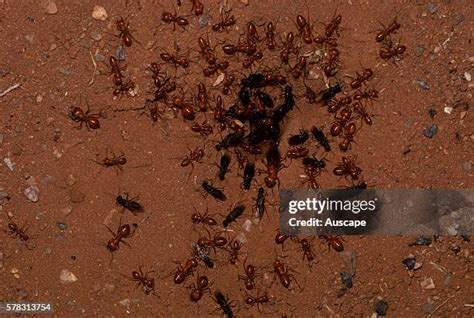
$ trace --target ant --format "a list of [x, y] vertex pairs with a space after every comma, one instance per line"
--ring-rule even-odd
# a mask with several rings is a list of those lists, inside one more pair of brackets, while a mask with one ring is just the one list
[[359, 167], [355, 165], [355, 159], [352, 157], [342, 157], [342, 163], [338, 164], [334, 169], [333, 171], [334, 175], [338, 176], [351, 177], [352, 180], [357, 180], [362, 171]]
[[231, 162], [231, 158], [229, 154], [227, 152], [223, 154], [220, 160], [220, 164], [218, 165], [219, 171], [218, 175], [220, 180], [222, 181], [225, 179], [225, 175], [226, 175], [229, 169], [229, 166]]
[[192, 3], [192, 7], [191, 11], [194, 11], [195, 15], [198, 16], [202, 15], [204, 10], [204, 5], [198, 0], [190, 0]]
[[359, 90], [354, 93], [353, 98], [354, 100], [359, 101], [363, 99], [372, 100], [374, 100], [378, 98], [378, 91], [374, 89], [367, 89], [369, 90], [361, 91]]
[[199, 213], [195, 207], [193, 207], [195, 211], [195, 212], [191, 217], [193, 223], [196, 224], [204, 224], [209, 226], [213, 226], [217, 225], [217, 223], [215, 219], [209, 216], [208, 215], [208, 208], [206, 208], [206, 212], [203, 214]]
[[124, 18], [120, 17], [116, 22], [116, 26], [117, 30], [121, 33], [119, 33], [118, 37], [122, 38], [122, 41], [125, 46], [130, 47], [132, 47], [131, 46], [134, 40], [138, 42], [132, 35], [129, 28], [129, 22], [126, 22]]
[[107, 229], [112, 233], [113, 237], [108, 241], [107, 246], [107, 248], [112, 254], [120, 248], [120, 244], [121, 242], [125, 244], [126, 245], [130, 246], [124, 239], [132, 237], [134, 234], [138, 225], [134, 223], [132, 225], [133, 227], [133, 231], [129, 224], [124, 224], [119, 226], [116, 233], [114, 233], [108, 226]]
[[297, 284], [300, 289], [302, 289], [298, 282], [294, 276], [291, 272], [296, 272], [287, 265], [286, 265], [277, 259], [276, 258], [274, 262], [273, 263], [274, 274], [278, 277], [282, 286], [288, 289], [290, 287], [292, 279], [296, 284]]
[[146, 295], [152, 294], [156, 296], [155, 291], [155, 282], [154, 278], [149, 278], [147, 275], [151, 273], [154, 273], [154, 271], [150, 271], [145, 273], [142, 272], [142, 266], [140, 266], [138, 271], [133, 271], [132, 274], [132, 281], [136, 281], [137, 283], [137, 287], [141, 285], [143, 286], [143, 290]]
[[193, 121], [194, 120], [196, 115], [195, 114], [194, 106], [190, 103], [185, 102], [183, 98], [176, 95], [173, 99], [172, 104], [173, 104], [172, 108], [175, 110], [177, 109], [181, 111], [181, 114], [184, 119], [187, 120]]
[[213, 75], [218, 71], [220, 70], [222, 71], [226, 70], [229, 66], [229, 62], [228, 61], [224, 61], [222, 62], [213, 64], [208, 66], [207, 68], [203, 69], [203, 75], [207, 77], [209, 77]]
[[190, 173], [191, 174], [194, 168], [194, 166], [193, 162], [200, 163], [205, 154], [204, 153], [204, 149], [197, 147], [193, 150], [192, 149], [188, 147], [189, 153], [189, 154], [183, 157], [181, 163], [180, 162], [181, 167], [186, 167], [190, 165], [192, 166]]
[[194, 269], [198, 266], [198, 262], [195, 258], [191, 258], [186, 261], [186, 262], [183, 267], [178, 261], [177, 263], [178, 267], [175, 273], [174, 278], [174, 283], [176, 284], [180, 284], [184, 282], [187, 276], [191, 275], [192, 274]]
[[283, 43], [283, 47], [281, 51], [280, 52], [280, 59], [283, 64], [288, 64], [289, 60], [289, 57], [290, 53], [296, 53], [296, 50], [294, 46], [294, 34], [291, 32], [289, 32], [286, 37], [286, 41]]
[[354, 89], [358, 88], [367, 81], [371, 79], [373, 75], [373, 73], [372, 69], [368, 68], [367, 68], [363, 70], [362, 74], [358, 74], [360, 73], [356, 72], [356, 77], [350, 84], [352, 89]]
[[322, 92], [322, 100], [324, 103], [324, 105], [327, 105], [336, 95], [342, 91], [342, 88], [341, 84], [337, 82], [338, 83], [333, 84], [326, 89]]
[[325, 239], [327, 243], [328, 247], [328, 249], [329, 251], [331, 247], [338, 252], [342, 252], [344, 249], [344, 247], [342, 241], [344, 241], [344, 239], [343, 238], [339, 236], [329, 235], [320, 235], [319, 238]]
[[379, 55], [382, 59], [387, 60], [391, 59], [395, 60], [396, 57], [402, 58], [401, 57], [405, 52], [407, 48], [405, 45], [396, 44], [398, 45], [394, 46], [391, 42], [388, 47], [384, 48], [380, 48]]
[[310, 268], [315, 260], [315, 256], [313, 251], [311, 245], [310, 241], [306, 238], [302, 238], [304, 239], [297, 239], [301, 246], [303, 253], [303, 261], [306, 259], [308, 262], [308, 266], [309, 264]]
[[251, 56], [257, 52], [257, 48], [254, 44], [244, 43], [238, 43], [237, 45], [231, 44], [226, 44], [222, 47], [223, 51], [226, 55], [234, 55], [237, 53], [242, 53], [248, 55], [246, 56]]
[[235, 149], [234, 152], [236, 156], [236, 159], [238, 163], [239, 167], [239, 169], [244, 169], [244, 164], [246, 163], [247, 159], [242, 153], [240, 150], [241, 149]]
[[[316, 179], [317, 176], [319, 176], [321, 169], [317, 168], [312, 167], [314, 166], [307, 164], [304, 164], [305, 168], [304, 170], [306, 175], [306, 180], [302, 182], [302, 185], [308, 183], [310, 188], [314, 189], [318, 189], [319, 185]], [[309, 157], [307, 157], [303, 159], [307, 159]]]
[[281, 234], [278, 230], [277, 233], [275, 237], [275, 243], [279, 245], [282, 245], [282, 249], [283, 249], [283, 245], [285, 241], [289, 238], [290, 238], [290, 235], [287, 235]]
[[310, 25], [303, 16], [299, 15], [298, 15], [296, 19], [297, 26], [298, 30], [302, 36], [303, 37], [303, 41], [307, 44], [311, 44], [313, 41], [313, 39]]
[[250, 264], [246, 264], [247, 259], [246, 259], [243, 264], [245, 275], [238, 275], [238, 281], [243, 280], [244, 282], [245, 288], [248, 290], [253, 290], [255, 287], [255, 278], [262, 275], [257, 274], [256, 270], [254, 266]]
[[213, 238], [211, 238], [211, 234], [206, 228], [206, 231], [209, 236], [210, 237], [205, 237], [203, 236], [198, 239], [197, 243], [199, 246], [206, 247], [210, 247], [214, 250], [214, 254], [216, 251], [216, 247], [224, 248], [225, 245], [227, 245], [227, 239], [220, 234], [223, 232], [217, 232], [215, 233]]
[[249, 190], [251, 186], [251, 183], [255, 175], [255, 164], [249, 161], [245, 164], [244, 170], [242, 186], [244, 190]]
[[228, 28], [236, 23], [236, 21], [233, 15], [230, 15], [231, 10], [227, 11], [225, 11], [225, 17], [221, 12], [221, 21], [217, 23], [212, 26], [212, 30], [216, 32], [220, 32], [224, 30], [227, 32], [228, 32]]
[[126, 194], [124, 198], [121, 194], [116, 197], [116, 203], [124, 208], [132, 212], [135, 216], [139, 213], [145, 212], [144, 211], [144, 209], [142, 205], [137, 201], [136, 202], [137, 197], [130, 199], [128, 199], [128, 194]]
[[239, 252], [243, 245], [239, 240], [231, 240], [228, 244], [228, 245], [230, 249], [229, 259], [229, 263], [235, 265], [236, 263], [239, 259]]
[[372, 125], [373, 122], [370, 116], [367, 112], [365, 108], [360, 102], [356, 102], [353, 106], [354, 110], [364, 122], [368, 125]]
[[212, 134], [213, 132], [213, 127], [205, 120], [200, 124], [196, 122], [191, 126], [191, 130], [199, 134], [204, 137], [204, 136], [208, 136]]
[[217, 61], [217, 59], [213, 51], [210, 46], [209, 42], [205, 39], [203, 37], [199, 37], [198, 42], [199, 46], [201, 50], [201, 54], [206, 60], [209, 65], [212, 65], [216, 63]]
[[267, 303], [269, 302], [269, 298], [266, 293], [263, 295], [259, 295], [256, 297], [249, 295], [246, 297], [245, 302], [247, 305], [252, 306], [256, 305], [260, 313], [261, 311], [259, 306], [262, 304]]
[[109, 158], [108, 153], [109, 153], [109, 149], [107, 146], [106, 151], [106, 157], [100, 162], [93, 160], [95, 162], [105, 167], [114, 167], [118, 173], [119, 170], [122, 171], [122, 166], [126, 164], [127, 160], [123, 152], [118, 156], [115, 156], [114, 152], [112, 150], [112, 157]]
[[386, 27], [382, 25], [383, 26], [383, 30], [379, 32], [376, 36], [376, 42], [382, 42], [387, 39], [390, 34], [393, 33], [398, 30], [401, 26], [397, 21], [395, 17], [386, 29]]
[[30, 237], [26, 232], [26, 228], [25, 226], [21, 228], [15, 223], [7, 212], [5, 212], [7, 216], [11, 223], [8, 223], [8, 231], [4, 231], [9, 235], [14, 238], [19, 238], [21, 242], [23, 242], [27, 249], [32, 250], [32, 249], [28, 244]]
[[303, 96], [308, 100], [306, 101], [310, 104], [312, 104], [316, 103], [317, 99], [317, 93], [308, 85], [307, 85], [305, 81], [303, 81], [304, 83], [305, 88], [305, 92]]
[[194, 302], [198, 302], [202, 297], [205, 291], [211, 293], [209, 280], [207, 276], [199, 276], [199, 274], [196, 280], [196, 283], [192, 283], [189, 287], [191, 290], [190, 296], [190, 300]]
[[280, 152], [278, 148], [278, 144], [274, 142], [270, 145], [268, 152], [267, 150], [266, 159], [266, 171], [267, 175], [264, 180], [268, 188], [272, 188], [276, 185], [280, 186], [280, 181], [278, 176], [278, 172], [282, 169]]
[[263, 187], [259, 187], [257, 194], [257, 195], [254, 207], [256, 217], [261, 220], [266, 210], [265, 203], [265, 191]]
[[77, 129], [81, 129], [83, 124], [85, 124], [88, 129], [96, 129], [100, 128], [100, 123], [97, 116], [95, 115], [90, 115], [89, 112], [89, 108], [85, 113], [81, 108], [77, 107], [73, 107], [70, 112], [70, 117], [72, 120], [80, 123], [80, 125]]
[[323, 64], [323, 70], [326, 76], [329, 77], [334, 76], [337, 71], [337, 65], [339, 57], [339, 51], [335, 48], [330, 48], [328, 52], [328, 59]]
[[299, 133], [291, 136], [288, 139], [288, 143], [290, 146], [294, 146], [303, 144], [304, 143], [309, 139], [309, 135], [307, 130], [301, 129], [300, 129]]
[[[152, 74], [152, 79], [154, 80], [154, 84], [156, 88], [160, 88], [165, 83], [167, 82], [167, 78], [166, 75], [162, 74], [161, 71], [160, 67], [157, 62], [152, 62], [148, 68], [149, 72], [150, 70]], [[162, 84], [162, 79], [165, 82]]]
[[166, 23], [168, 24], [173, 23], [173, 31], [177, 30], [176, 29], [176, 24], [181, 27], [185, 30], [185, 27], [189, 25], [189, 24], [188, 20], [184, 17], [182, 16], [178, 16], [176, 13], [174, 14], [164, 11], [162, 13], [161, 20]]
[[337, 112], [341, 107], [347, 106], [351, 104], [352, 102], [352, 98], [349, 96], [344, 96], [346, 97], [332, 99], [328, 104], [328, 112], [333, 113]]
[[266, 42], [266, 44], [267, 48], [271, 51], [272, 51], [276, 48], [275, 35], [275, 27], [273, 23], [274, 22], [269, 21], [265, 26]]
[[325, 34], [326, 38], [331, 38], [334, 32], [335, 33], [336, 31], [336, 35], [338, 33], [338, 29], [342, 20], [342, 15], [336, 15], [338, 16], [334, 16], [329, 24], [325, 26]]
[[113, 95], [116, 96], [121, 96], [125, 95], [129, 97], [131, 97], [135, 96], [135, 93], [133, 91], [135, 90], [136, 86], [136, 85], [133, 81], [129, 79], [124, 84], [123, 82], [119, 85], [116, 88], [113, 92]]
[[230, 93], [232, 84], [233, 84], [235, 80], [235, 76], [232, 74], [226, 74], [225, 78], [222, 84], [223, 84], [222, 94], [227, 95]]
[[289, 148], [285, 156], [291, 159], [297, 159], [306, 157], [309, 151], [307, 147], [301, 146], [293, 146]]
[[179, 57], [175, 55], [170, 54], [166, 52], [160, 54], [160, 57], [163, 61], [174, 65], [175, 69], [176, 68], [180, 66], [183, 68], [185, 68], [189, 67], [189, 61], [187, 58], [183, 57]]
[[339, 145], [340, 150], [344, 152], [350, 149], [351, 143], [352, 142], [354, 137], [357, 130], [356, 126], [354, 122], [351, 122], [344, 127], [344, 131], [343, 140]]
[[122, 79], [124, 78], [123, 74], [122, 73], [122, 69], [119, 64], [119, 62], [114, 56], [110, 56], [109, 59], [111, 70], [110, 74], [113, 74], [113, 81], [116, 86], [121, 86], [123, 83]]
[[296, 63], [292, 69], [291, 72], [294, 78], [297, 79], [305, 72], [307, 64], [307, 60], [305, 56], [301, 56], [297, 59]]
[[206, 88], [204, 84], [200, 82], [197, 87], [197, 91], [196, 102], [200, 111], [204, 112], [207, 110], [208, 100], [208, 96]]
[[263, 53], [259, 51], [254, 54], [247, 56], [242, 63], [242, 66], [245, 68], [251, 68], [254, 63], [263, 59]]

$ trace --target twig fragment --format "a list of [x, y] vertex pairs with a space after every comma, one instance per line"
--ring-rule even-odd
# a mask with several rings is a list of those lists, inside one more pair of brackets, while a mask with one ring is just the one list
[[13, 85], [7, 88], [7, 89], [0, 93], [0, 97], [6, 96], [5, 95], [21, 86], [21, 83], [17, 83]]

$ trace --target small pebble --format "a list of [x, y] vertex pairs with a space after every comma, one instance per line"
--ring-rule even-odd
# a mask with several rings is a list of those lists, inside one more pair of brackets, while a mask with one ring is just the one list
[[447, 106], [445, 107], [444, 108], [444, 112], [448, 114], [451, 114], [453, 110], [453, 107]]
[[122, 48], [124, 47], [118, 47], [115, 53], [115, 58], [119, 60], [120, 61], [124, 61], [126, 58], [126, 54], [124, 49]]
[[52, 253], [52, 248], [51, 247], [47, 247], [45, 250], [45, 255], [51, 255]]
[[83, 202], [85, 198], [85, 194], [80, 191], [81, 190], [74, 189], [70, 191], [69, 195], [71, 202], [75, 203], [79, 203]]
[[434, 108], [430, 107], [428, 111], [428, 113], [431, 119], [434, 119], [435, 115], [436, 117], [437, 112]]
[[465, 171], [463, 172], [467, 172], [471, 171], [472, 167], [472, 164], [469, 162], [466, 162], [462, 163], [462, 169]]
[[68, 206], [63, 208], [59, 211], [61, 211], [63, 215], [70, 215], [68, 214], [72, 213], [73, 208], [72, 206]]
[[93, 30], [90, 35], [91, 38], [96, 41], [100, 41], [102, 38], [102, 36], [99, 31], [95, 30]]
[[388, 310], [388, 303], [384, 301], [380, 300], [378, 301], [377, 301], [374, 308], [376, 313], [381, 316], [385, 316]]
[[465, 80], [468, 82], [470, 82], [472, 78], [470, 73], [469, 72], [465, 72], [464, 75]]
[[422, 80], [415, 80], [415, 81], [422, 90], [429, 90], [430, 88], [429, 84], [426, 81]]
[[224, 73], [220, 73], [216, 80], [213, 84], [213, 87], [217, 86], [223, 82], [225, 78], [225, 74]]
[[59, 11], [58, 10], [56, 3], [54, 1], [48, 0], [42, 5], [44, 5], [44, 9], [47, 14], [55, 14]]
[[422, 288], [427, 290], [431, 289], [435, 289], [435, 287], [434, 282], [432, 278], [425, 278], [420, 284]]
[[457, 16], [456, 14], [455, 20], [456, 18], [456, 23], [459, 24], [463, 23], [465, 19], [464, 15], [462, 14], [458, 14]]
[[97, 62], [101, 62], [105, 61], [105, 56], [101, 54], [97, 53], [94, 57]]
[[427, 8], [429, 12], [431, 15], [437, 12], [438, 11], [438, 7], [437, 5], [433, 3], [429, 3], [427, 6]]
[[0, 201], [5, 199], [9, 199], [10, 197], [8, 193], [3, 191], [0, 191]]
[[416, 239], [414, 243], [409, 244], [409, 246], [414, 246], [425, 245], [427, 246], [431, 244], [432, 242], [432, 240], [430, 236], [424, 235], [422, 235]]
[[103, 21], [107, 19], [108, 16], [106, 11], [104, 7], [100, 6], [95, 6], [93, 9], [92, 16], [94, 19]]
[[242, 227], [245, 231], [249, 232], [251, 230], [252, 222], [251, 220], [247, 219], [244, 223]]
[[199, 17], [198, 22], [200, 27], [202, 28], [208, 25], [209, 21], [209, 16], [207, 14], [203, 14]]
[[122, 300], [118, 303], [121, 305], [125, 307], [129, 307], [131, 302], [129, 298]]
[[418, 57], [422, 56], [424, 52], [425, 48], [421, 46], [417, 46], [415, 49], [415, 55]]
[[39, 199], [39, 190], [37, 186], [33, 185], [24, 190], [24, 194], [30, 202], [37, 202]]
[[4, 162], [8, 168], [12, 171], [14, 170], [14, 165], [15, 165], [11, 160], [10, 158], [4, 158]]
[[78, 280], [76, 276], [70, 271], [66, 269], [63, 269], [60, 274], [60, 278], [61, 282], [66, 283], [70, 283], [75, 282]]
[[424, 130], [423, 133], [424, 136], [431, 139], [437, 133], [438, 129], [436, 125], [434, 124], [432, 124], [432, 125]]
[[73, 186], [76, 182], [76, 180], [73, 174], [69, 174], [66, 180], [67, 185], [69, 186]]
[[59, 229], [63, 231], [67, 229], [67, 227], [68, 227], [66, 223], [60, 222], [58, 222], [56, 223]]
[[404, 259], [402, 262], [405, 266], [407, 270], [413, 270], [415, 268], [416, 260], [415, 258], [411, 257]]
[[345, 287], [350, 288], [354, 287], [353, 286], [352, 276], [349, 273], [345, 272], [341, 272], [340, 274], [341, 280]]

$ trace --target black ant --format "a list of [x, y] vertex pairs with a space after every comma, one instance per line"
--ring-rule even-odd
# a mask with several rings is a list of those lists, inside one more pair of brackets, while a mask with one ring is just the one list
[[145, 212], [144, 211], [144, 209], [142, 205], [137, 201], [136, 202], [137, 197], [130, 199], [128, 197], [128, 193], [127, 195], [126, 193], [124, 198], [121, 194], [116, 197], [116, 203], [119, 205], [133, 213], [135, 216], [139, 213]]

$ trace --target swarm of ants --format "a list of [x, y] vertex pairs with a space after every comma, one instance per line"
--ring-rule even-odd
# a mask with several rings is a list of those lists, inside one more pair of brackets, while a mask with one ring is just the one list
[[[261, 26], [250, 22], [245, 24], [245, 31], [234, 43], [228, 40], [218, 47], [204, 37], [198, 37], [196, 45], [204, 78], [222, 74], [223, 78], [218, 87], [221, 93], [212, 100], [210, 90], [202, 81], [197, 84], [192, 98], [187, 98], [183, 92], [184, 83], [169, 74], [166, 67], [171, 67], [175, 72], [188, 69], [193, 62], [188, 55], [180, 54], [177, 45], [175, 54], [163, 50], [158, 56], [159, 61], [150, 61], [147, 71], [151, 75], [152, 91], [138, 110], [147, 112], [153, 122], [159, 121], [167, 109], [189, 124], [192, 131], [203, 138], [209, 138], [217, 133], [222, 137], [213, 147], [220, 157], [216, 173], [220, 181], [227, 179], [230, 165], [235, 160], [242, 171], [240, 184], [243, 191], [257, 191], [250, 210], [245, 202], [236, 203], [220, 221], [208, 211], [201, 213], [196, 210], [190, 221], [203, 227], [207, 235], [200, 234], [191, 245], [190, 257], [182, 263], [177, 262], [177, 268], [171, 275], [176, 285], [185, 285], [202, 265], [210, 272], [215, 266], [217, 254], [225, 253], [229, 264], [234, 265], [241, 262], [241, 250], [244, 244], [236, 238], [231, 239], [225, 229], [232, 227], [245, 213], [251, 213], [259, 219], [263, 218], [268, 209], [266, 196], [269, 189], [280, 188], [280, 172], [289, 166], [285, 163], [301, 162], [306, 178], [301, 184], [313, 189], [320, 188], [318, 178], [328, 165], [325, 159], [309, 153], [316, 150], [326, 153], [338, 150], [345, 153], [352, 149], [357, 133], [363, 125], [372, 126], [373, 120], [366, 108], [379, 97], [379, 91], [367, 86], [375, 76], [372, 68], [365, 68], [355, 73], [350, 83], [345, 83], [339, 79], [341, 60], [338, 39], [342, 29], [343, 17], [335, 14], [319, 34], [309, 19], [297, 14], [294, 21], [296, 29], [287, 33], [282, 39], [275, 23], [270, 21]], [[265, 270], [269, 270], [284, 289], [302, 288], [296, 277], [297, 272], [278, 254], [270, 264], [258, 267], [243, 260], [243, 272], [236, 277], [248, 292], [259, 290], [255, 295], [247, 294], [242, 300], [248, 307], [257, 306], [259, 310], [273, 301], [265, 292], [261, 292], [261, 278]], [[302, 128], [299, 133], [283, 138], [284, 127], [304, 99], [308, 103], [323, 106], [334, 119], [328, 130], [315, 122], [312, 127]], [[188, 286], [190, 302], [199, 302], [207, 293], [211, 296], [224, 314], [233, 317], [235, 304], [220, 290], [211, 291], [212, 283], [207, 276], [198, 274]], [[378, 57], [385, 60], [399, 59], [406, 52], [406, 47], [391, 40], [391, 35], [400, 28], [400, 24], [395, 20], [377, 34], [376, 41], [382, 44]], [[135, 83], [125, 76], [124, 68], [116, 57], [110, 55], [109, 64], [113, 86], [112, 96], [134, 98]], [[334, 175], [346, 178], [349, 188], [365, 189], [367, 185], [362, 176], [362, 169], [357, 165], [355, 156], [345, 155], [332, 171]], [[322, 50], [323, 54], [318, 66], [320, 71], [328, 80], [326, 86], [315, 89], [309, 85], [309, 58], [303, 54], [303, 47]], [[312, 267], [317, 258], [313, 249], [313, 240], [317, 237], [297, 238], [277, 232], [274, 245], [281, 246], [289, 239], [300, 247], [302, 259]], [[110, 253], [119, 252], [120, 244], [129, 245], [138, 224], [119, 224], [116, 231], [109, 229], [111, 237], [105, 246]], [[187, 16], [163, 10], [160, 17], [163, 25], [175, 32], [185, 32], [190, 23]], [[74, 106], [69, 113], [71, 119], [90, 130], [100, 129], [99, 116]], [[231, 11], [222, 10], [219, 20], [209, 27], [212, 32], [230, 35], [238, 20]], [[143, 288], [145, 295], [157, 295], [154, 278], [140, 267], [129, 278]], [[131, 49], [136, 40], [127, 20], [121, 17], [116, 22], [117, 35], [125, 48]], [[199, 183], [205, 195], [219, 201], [227, 201], [228, 195], [212, 180], [203, 180]], [[116, 199], [117, 204], [136, 215], [146, 211], [137, 199], [120, 194]], [[125, 154], [110, 157], [107, 150], [106, 158], [95, 162], [106, 168], [113, 167], [119, 172], [127, 166]], [[204, 149], [197, 147], [182, 157], [181, 167], [193, 167], [204, 159]], [[336, 252], [344, 251], [343, 238], [325, 235], [318, 238]], [[265, 57], [275, 57], [280, 63], [280, 69], [254, 71]], [[8, 233], [26, 243], [30, 237], [11, 220], [8, 226]], [[205, 8], [199, 0], [191, 0], [191, 11], [197, 16], [202, 15]], [[227, 71], [236, 60], [241, 66], [241, 70], [246, 73]], [[283, 155], [279, 146], [286, 139], [289, 148]], [[304, 87], [303, 96], [297, 96], [295, 90]], [[180, 1], [176, 1], [179, 7], [184, 6]]]

